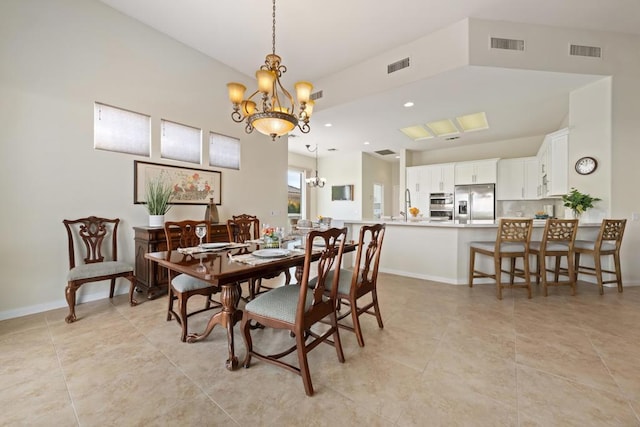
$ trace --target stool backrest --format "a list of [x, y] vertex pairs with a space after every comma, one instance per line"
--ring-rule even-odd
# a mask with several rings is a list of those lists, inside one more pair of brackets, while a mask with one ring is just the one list
[[547, 219], [545, 226], [542, 242], [565, 242], [569, 243], [569, 248], [571, 249], [574, 243], [578, 228], [578, 219]]
[[615, 251], [619, 251], [621, 245], [622, 239], [626, 225], [626, 219], [604, 219], [602, 223], [596, 243], [596, 248], [601, 248], [603, 243], [614, 243], [616, 247]]
[[499, 220], [498, 233], [496, 240], [496, 252], [500, 251], [501, 244], [506, 243], [524, 243], [525, 248], [528, 252], [528, 246], [531, 236], [533, 221], [532, 219], [510, 219], [504, 218]]

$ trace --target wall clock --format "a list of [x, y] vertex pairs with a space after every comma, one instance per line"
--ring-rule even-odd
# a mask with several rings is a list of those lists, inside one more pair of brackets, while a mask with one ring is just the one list
[[592, 173], [596, 170], [597, 166], [597, 162], [595, 158], [591, 157], [582, 157], [576, 161], [575, 165], [575, 169], [577, 173], [583, 175], [587, 175]]

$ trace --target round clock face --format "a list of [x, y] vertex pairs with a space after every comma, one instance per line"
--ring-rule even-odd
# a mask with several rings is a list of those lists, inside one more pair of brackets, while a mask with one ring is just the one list
[[595, 171], [597, 167], [597, 162], [594, 158], [590, 157], [583, 157], [578, 160], [575, 165], [576, 172], [582, 175], [586, 175], [591, 173]]

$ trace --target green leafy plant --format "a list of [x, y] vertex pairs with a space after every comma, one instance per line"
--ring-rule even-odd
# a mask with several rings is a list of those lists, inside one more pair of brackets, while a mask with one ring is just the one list
[[146, 188], [146, 205], [149, 215], [165, 215], [170, 209], [172, 205], [169, 204], [173, 197], [173, 189], [170, 183], [166, 182], [163, 176], [161, 175], [148, 181]]
[[562, 199], [565, 207], [572, 209], [575, 214], [580, 215], [588, 209], [594, 207], [593, 203], [602, 200], [596, 197], [592, 197], [591, 195], [579, 192], [577, 189], [572, 187], [571, 191], [567, 194], [562, 196]]

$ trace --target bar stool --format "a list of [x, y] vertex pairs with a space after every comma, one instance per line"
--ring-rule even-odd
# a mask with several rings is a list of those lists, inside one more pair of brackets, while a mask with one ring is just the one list
[[[473, 288], [473, 279], [485, 277], [495, 279], [498, 299], [502, 299], [502, 288], [526, 288], [528, 292], [528, 298], [531, 298], [531, 291], [529, 261], [529, 248], [533, 219], [503, 219], [499, 221], [497, 237], [495, 241], [477, 242], [470, 242], [469, 286]], [[494, 264], [494, 274], [486, 273], [475, 269], [475, 254], [481, 254], [493, 258]], [[509, 271], [502, 270], [502, 261], [505, 257], [511, 260], [511, 267]], [[523, 259], [523, 269], [518, 270], [514, 267], [518, 257]], [[501, 277], [503, 272], [509, 274], [510, 280], [508, 284], [502, 283]], [[524, 279], [524, 283], [514, 283], [515, 276]]]
[[[531, 254], [536, 256], [536, 284], [542, 282], [544, 294], [545, 298], [548, 294], [547, 286], [554, 286], [569, 285], [572, 290], [572, 295], [575, 295], [576, 289], [576, 284], [573, 260], [574, 252], [574, 244], [578, 226], [578, 219], [547, 219], [543, 233], [542, 241], [534, 241], [530, 242], [529, 249]], [[546, 257], [555, 257], [555, 269], [548, 269], [546, 265]], [[567, 268], [561, 268], [561, 261], [562, 257], [566, 257], [567, 261]], [[554, 281], [547, 281], [547, 273], [554, 273]], [[568, 281], [559, 281], [560, 275], [567, 276]]]
[[[595, 241], [589, 240], [576, 240], [574, 245], [575, 259], [575, 280], [577, 280], [578, 274], [585, 274], [596, 276], [598, 283], [600, 295], [604, 293], [603, 284], [616, 283], [618, 288], [618, 292], [623, 292], [623, 288], [619, 253], [626, 224], [626, 219], [604, 219], [601, 225], [597, 239]], [[614, 270], [610, 270], [602, 269], [602, 256], [613, 256], [614, 266]], [[584, 266], [580, 265], [580, 258], [581, 254], [587, 254], [593, 256], [594, 262], [594, 267]], [[603, 281], [603, 273], [615, 275], [615, 280]]]

